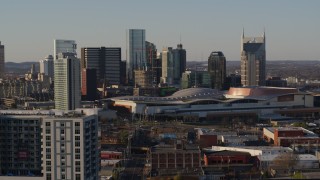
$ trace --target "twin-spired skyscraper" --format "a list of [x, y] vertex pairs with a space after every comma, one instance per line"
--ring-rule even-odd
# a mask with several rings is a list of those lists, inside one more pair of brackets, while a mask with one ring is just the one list
[[265, 85], [266, 73], [266, 55], [265, 44], [266, 42], [265, 37], [265, 33], [260, 37], [245, 37], [244, 35], [244, 31], [243, 31], [241, 39], [241, 84], [244, 86], [263, 86]]

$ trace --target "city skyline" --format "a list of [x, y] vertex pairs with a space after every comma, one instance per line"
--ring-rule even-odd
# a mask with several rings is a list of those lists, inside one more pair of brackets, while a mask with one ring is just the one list
[[[52, 39], [74, 39], [78, 45], [77, 51], [79, 55], [81, 47], [122, 47], [122, 59], [128, 59], [126, 45], [126, 30], [131, 29], [146, 29], [146, 40], [155, 44], [158, 50], [167, 47], [174, 47], [181, 42], [187, 52], [188, 61], [197, 60], [206, 61], [212, 51], [223, 51], [227, 60], [240, 60], [240, 44], [242, 29], [251, 36], [260, 36], [265, 27], [268, 40], [266, 49], [267, 53], [267, 60], [320, 60], [320, 56], [318, 43], [320, 39], [320, 25], [316, 23], [320, 13], [318, 9], [320, 1], [279, 1], [257, 2], [252, 0], [236, 1], [207, 1], [197, 2], [189, 1], [177, 2], [165, 1], [157, 2], [141, 1], [137, 2], [125, 1], [113, 1], [93, 3], [86, 1], [56, 1], [47, 3], [36, 0], [16, 3], [6, 0], [1, 3], [0, 12], [1, 29], [0, 40], [5, 47], [6, 62], [38, 61], [53, 53]], [[161, 11], [165, 2], [169, 2], [165, 10]]]

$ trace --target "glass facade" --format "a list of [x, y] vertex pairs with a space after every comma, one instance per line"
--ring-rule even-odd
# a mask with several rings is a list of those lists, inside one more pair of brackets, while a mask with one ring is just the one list
[[77, 54], [76, 52], [77, 46], [76, 42], [73, 40], [54, 40], [54, 58], [55, 60], [59, 58], [56, 56], [60, 53], [68, 52], [72, 53]]

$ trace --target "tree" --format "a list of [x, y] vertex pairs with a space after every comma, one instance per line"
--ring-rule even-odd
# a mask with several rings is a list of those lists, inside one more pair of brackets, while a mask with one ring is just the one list
[[124, 130], [121, 130], [119, 134], [119, 139], [122, 144], [127, 144], [128, 142], [128, 140], [129, 132]]
[[282, 153], [275, 158], [271, 164], [271, 168], [275, 169], [287, 169], [289, 173], [295, 166], [296, 166], [298, 157], [296, 153], [295, 155], [293, 152], [289, 152], [285, 153]]

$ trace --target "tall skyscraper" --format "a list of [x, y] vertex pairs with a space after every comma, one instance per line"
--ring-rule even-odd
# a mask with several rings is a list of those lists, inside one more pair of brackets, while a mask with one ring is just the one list
[[52, 78], [54, 75], [54, 70], [53, 57], [52, 55], [48, 55], [45, 59], [39, 61], [40, 67], [40, 73], [44, 73], [43, 74], [48, 76]]
[[143, 29], [129, 29], [128, 35], [129, 39], [128, 41], [129, 51], [129, 57], [127, 69], [128, 69], [128, 81], [132, 83], [133, 83], [134, 77], [134, 70], [141, 70], [146, 69], [147, 65], [146, 58], [146, 49], [145, 34], [145, 30]]
[[[146, 70], [149, 71], [151, 71], [152, 85], [152, 86], [156, 86], [159, 82], [157, 80], [157, 74], [159, 67], [158, 69], [157, 58], [157, 51], [156, 47], [153, 43], [146, 41], [146, 52], [147, 66]], [[135, 79], [137, 79], [136, 77]]]
[[186, 68], [186, 50], [184, 49], [183, 48], [182, 44], [178, 44], [176, 49], [173, 49], [173, 65], [174, 73], [173, 77], [175, 84], [179, 84], [183, 73], [185, 72]]
[[76, 108], [80, 107], [81, 95], [80, 88], [81, 90], [80, 73], [80, 59], [76, 58], [74, 53], [59, 53], [58, 58], [54, 63], [54, 85], [55, 91], [54, 89], [55, 107], [56, 109], [65, 110], [72, 110]]
[[77, 49], [77, 45], [75, 41], [73, 40], [61, 40], [55, 39], [54, 42], [54, 60], [58, 59], [58, 57], [57, 57], [59, 53], [62, 53], [67, 52], [72, 53], [76, 55], [77, 54], [76, 49]]
[[0, 43], [0, 78], [4, 78], [5, 70], [5, 58], [4, 49], [4, 45], [1, 45], [1, 40]]
[[120, 83], [120, 74], [121, 52], [121, 48], [115, 47], [99, 47], [95, 48], [93, 47], [91, 48], [81, 48], [81, 68], [92, 69], [96, 69], [97, 75], [97, 82], [101, 84], [102, 83], [106, 81], [109, 85], [119, 85]]
[[244, 31], [243, 31], [241, 39], [241, 84], [244, 86], [261, 86], [265, 85], [266, 75], [266, 57], [265, 42], [266, 44], [265, 37], [265, 33], [260, 37], [245, 37], [244, 35]]
[[173, 53], [172, 47], [166, 47], [168, 48], [163, 48], [161, 56], [162, 56], [162, 72], [161, 81], [162, 83], [166, 83], [170, 85], [174, 84], [173, 77], [174, 74]]
[[211, 79], [211, 86], [213, 89], [217, 89], [221, 90], [224, 86], [226, 75], [226, 59], [224, 55], [221, 51], [215, 51], [211, 53], [208, 59], [208, 71], [210, 75]]

